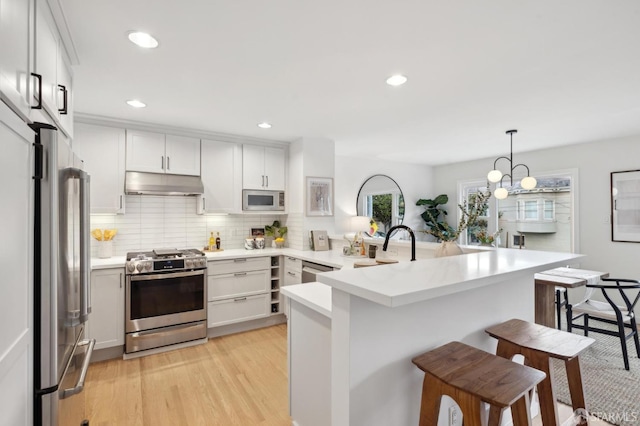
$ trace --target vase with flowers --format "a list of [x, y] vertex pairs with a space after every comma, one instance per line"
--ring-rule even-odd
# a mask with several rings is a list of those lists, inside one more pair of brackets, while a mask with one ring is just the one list
[[475, 232], [474, 235], [476, 239], [477, 239], [481, 246], [494, 246], [498, 236], [502, 230], [502, 228], [493, 234], [489, 234], [486, 229], [482, 229]]
[[[458, 205], [460, 212], [460, 218], [457, 228], [453, 227], [446, 222], [437, 220], [437, 217], [433, 217], [432, 209], [428, 207], [423, 214], [423, 218], [430, 227], [420, 231], [435, 236], [442, 244], [436, 251], [436, 257], [446, 256], [456, 254], [462, 254], [462, 249], [457, 245], [457, 241], [460, 235], [471, 225], [477, 222], [479, 216], [486, 212], [487, 206], [487, 201], [490, 195], [490, 192], [478, 192], [471, 195], [468, 200]], [[436, 197], [436, 200], [444, 200], [443, 195]], [[424, 203], [419, 200], [416, 205], [429, 205]]]

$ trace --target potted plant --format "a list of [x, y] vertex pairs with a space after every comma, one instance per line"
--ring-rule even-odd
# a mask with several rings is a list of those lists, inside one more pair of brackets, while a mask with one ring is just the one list
[[285, 241], [285, 236], [288, 230], [287, 226], [283, 227], [281, 226], [279, 221], [275, 220], [272, 225], [265, 225], [265, 236], [271, 237], [274, 244], [276, 248], [283, 248]]
[[476, 223], [478, 217], [485, 213], [487, 208], [486, 203], [491, 193], [478, 192], [472, 195], [469, 200], [457, 205], [461, 212], [460, 219], [457, 228], [454, 228], [446, 222], [438, 220], [440, 214], [445, 213], [438, 206], [447, 202], [448, 198], [444, 193], [432, 200], [420, 200], [415, 204], [428, 206], [424, 213], [421, 215], [429, 228], [420, 231], [432, 235], [442, 242], [441, 246], [436, 252], [436, 256], [441, 256], [451, 254], [461, 254], [462, 250], [458, 247], [456, 242], [461, 234], [472, 224]]

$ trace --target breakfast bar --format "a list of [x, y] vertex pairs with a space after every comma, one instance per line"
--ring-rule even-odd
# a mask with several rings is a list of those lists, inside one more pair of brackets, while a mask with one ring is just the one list
[[[281, 290], [291, 299], [289, 323], [290, 373], [291, 414], [294, 422], [300, 426], [318, 424], [313, 419], [314, 401], [324, 402], [330, 410], [330, 425], [363, 425], [418, 424], [422, 374], [411, 362], [412, 357], [453, 340], [495, 353], [495, 342], [483, 332], [486, 328], [512, 318], [534, 321], [534, 273], [577, 262], [582, 256], [576, 254], [498, 249], [488, 251], [357, 269], [348, 269], [320, 274], [315, 288], [304, 291], [304, 284]], [[292, 350], [292, 338], [314, 340], [315, 334], [331, 348], [325, 348], [327, 360], [308, 351]], [[317, 378], [331, 377], [314, 390], [312, 381], [298, 380], [302, 365]], [[295, 404], [295, 394], [310, 396], [306, 404]], [[331, 287], [331, 307], [327, 307], [328, 289], [321, 290], [322, 283]], [[323, 388], [331, 394], [319, 395]]]

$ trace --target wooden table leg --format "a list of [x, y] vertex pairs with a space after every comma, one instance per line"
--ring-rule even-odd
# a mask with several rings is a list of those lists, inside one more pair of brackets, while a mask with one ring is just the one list
[[[587, 410], [580, 367], [579, 356], [573, 358], [565, 361], [565, 363], [568, 381], [568, 385], [572, 402], [572, 407], [574, 411], [580, 408]], [[579, 425], [588, 424], [583, 422]]]
[[555, 317], [554, 313], [555, 293], [555, 287], [550, 285], [536, 283], [535, 284], [535, 322], [538, 324], [553, 328], [555, 328]]

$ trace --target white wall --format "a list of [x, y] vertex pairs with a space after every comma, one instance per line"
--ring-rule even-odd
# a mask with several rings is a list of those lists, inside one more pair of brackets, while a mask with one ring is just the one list
[[[403, 223], [413, 229], [424, 229], [424, 222], [420, 216], [423, 209], [415, 205], [417, 200], [421, 198], [430, 198], [434, 197], [433, 175], [432, 168], [428, 166], [386, 161], [355, 158], [342, 156], [336, 156], [335, 161], [335, 228], [336, 234], [340, 235], [350, 231], [350, 218], [356, 215], [356, 209], [357, 195], [362, 184], [370, 177], [377, 174], [387, 175], [396, 181], [403, 193], [405, 201], [405, 217]], [[426, 239], [426, 234], [416, 233], [416, 239]]]
[[[609, 272], [612, 277], [640, 278], [640, 270], [635, 262], [640, 255], [640, 243], [611, 242], [610, 207], [610, 172], [640, 169], [640, 137], [636, 136], [523, 153], [514, 153], [514, 162], [527, 164], [533, 176], [538, 173], [578, 168], [578, 203], [577, 207], [579, 244], [577, 251], [588, 256], [580, 263], [582, 268]], [[434, 193], [447, 193], [452, 200], [456, 199], [457, 181], [477, 178], [486, 180], [486, 173], [492, 168], [494, 157], [486, 159], [440, 166], [434, 169]], [[455, 215], [449, 215], [450, 220], [455, 221]]]

